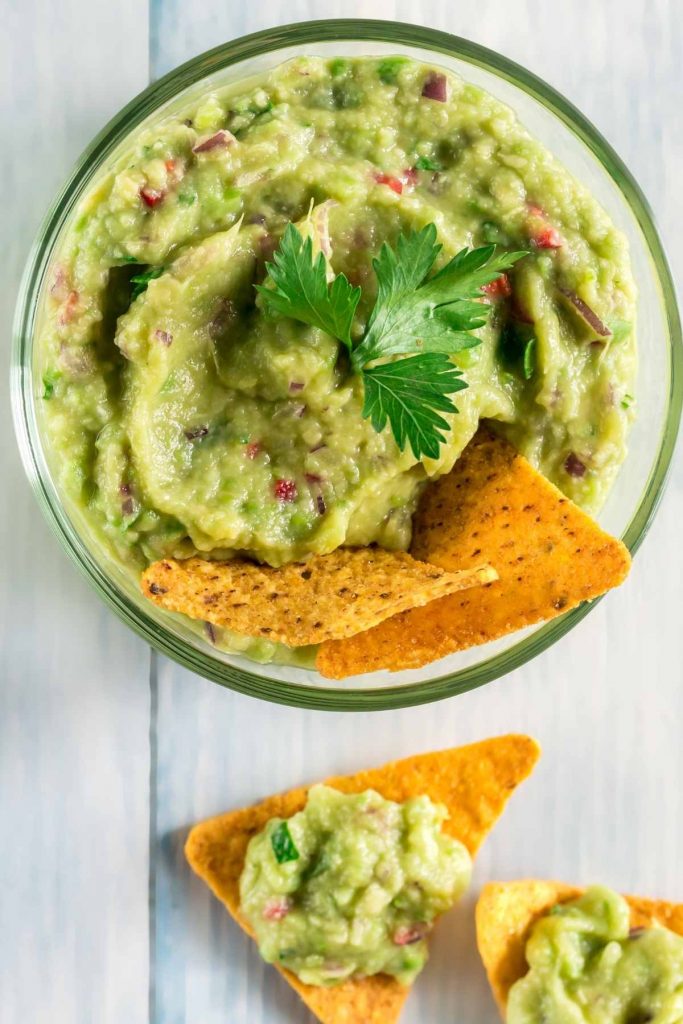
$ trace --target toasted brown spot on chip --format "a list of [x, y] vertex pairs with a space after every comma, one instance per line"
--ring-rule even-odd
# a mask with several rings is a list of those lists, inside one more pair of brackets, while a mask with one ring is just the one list
[[630, 554], [622, 542], [610, 536], [530, 465], [508, 442], [481, 428], [450, 472], [426, 489], [415, 519], [411, 553], [417, 558], [446, 568], [468, 568], [482, 559], [496, 568], [499, 578], [493, 585], [438, 599], [427, 607], [409, 610], [353, 637], [323, 644], [317, 656], [317, 668], [325, 677], [338, 678], [383, 669], [394, 671], [418, 667], [457, 651], [494, 640], [513, 631], [553, 617], [599, 595], [622, 582], [630, 567]]
[[[411, 797], [424, 794], [447, 807], [450, 816], [443, 826], [445, 832], [463, 842], [473, 856], [502, 812], [511, 793], [532, 771], [540, 752], [537, 743], [527, 736], [509, 735], [462, 747], [413, 757], [354, 775], [328, 779], [325, 783], [346, 793], [359, 793], [372, 788], [387, 800], [402, 802]], [[305, 806], [307, 786], [268, 798], [258, 804], [205, 821], [191, 829], [184, 851], [193, 870], [202, 878], [247, 934], [253, 934], [239, 910], [239, 882], [249, 841], [273, 817], [289, 818]], [[322, 1024], [396, 1024], [410, 989], [389, 976], [381, 974], [345, 982], [330, 988], [305, 985], [293, 973], [276, 967]]]
[[[195, 558], [183, 561], [166, 560], [152, 564], [142, 575], [142, 590], [146, 596], [165, 609], [208, 621], [246, 635], [264, 635], [294, 647], [347, 636], [373, 627], [387, 617], [455, 592], [497, 579], [496, 572], [487, 565], [472, 566], [465, 572], [452, 572], [420, 562], [405, 552], [391, 552], [376, 548], [337, 549], [330, 554], [315, 556], [304, 565], [290, 564], [277, 569], [242, 560], [216, 562]], [[164, 568], [162, 592], [156, 581]]]
[[[490, 883], [484, 886], [476, 908], [477, 944], [495, 997], [504, 1018], [508, 994], [513, 984], [527, 973], [528, 967], [525, 954], [526, 944], [534, 923], [558, 904], [577, 898], [583, 891], [577, 887], [551, 881], [523, 880], [506, 883]], [[631, 928], [639, 928], [661, 925], [683, 936], [683, 905], [631, 896], [625, 896], [631, 910]]]

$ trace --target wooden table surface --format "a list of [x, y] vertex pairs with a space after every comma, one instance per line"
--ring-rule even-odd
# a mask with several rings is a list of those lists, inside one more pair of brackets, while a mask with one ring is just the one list
[[540, 769], [511, 806], [477, 862], [472, 894], [441, 924], [430, 963], [407, 1006], [405, 1024], [492, 1024], [497, 1019], [473, 945], [473, 900], [484, 879], [532, 875], [611, 883], [620, 889], [683, 899], [683, 672], [681, 665], [683, 462], [680, 451], [662, 508], [636, 560], [631, 580], [552, 649], [508, 677], [475, 692], [437, 705], [372, 715], [332, 714], [269, 706], [224, 690], [155, 655], [102, 605], [52, 538], [23, 476], [13, 436], [7, 390], [10, 322], [22, 265], [47, 204], [85, 144], [112, 114], [151, 79], [205, 48], [268, 25], [321, 17], [360, 16], [419, 22], [472, 38], [526, 65], [573, 100], [617, 148], [650, 198], [678, 279], [683, 271], [683, 118], [683, 38], [678, 0], [563, 0], [412, 0], [277, 0], [253, 6], [228, 0], [59, 0], [6, 0], [0, 32], [4, 271], [0, 280], [3, 337], [0, 388], [0, 533], [4, 555], [0, 581], [0, 1024], [305, 1024], [311, 1017], [185, 867], [181, 850], [188, 823], [282, 787], [414, 752], [514, 730], [529, 731], [541, 740], [545, 753]]

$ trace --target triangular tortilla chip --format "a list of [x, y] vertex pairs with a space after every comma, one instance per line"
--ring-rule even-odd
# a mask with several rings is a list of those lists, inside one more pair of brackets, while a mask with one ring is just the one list
[[[528, 736], [510, 735], [440, 752], [419, 755], [350, 776], [336, 777], [326, 780], [327, 784], [347, 793], [359, 793], [371, 787], [386, 799], [400, 802], [421, 793], [446, 806], [450, 816], [442, 828], [463, 843], [473, 856], [518, 784], [530, 774], [540, 754], [538, 744]], [[273, 796], [256, 805], [215, 817], [192, 828], [184, 850], [191, 866], [217, 896], [248, 935], [253, 933], [239, 911], [239, 881], [249, 840], [273, 817], [289, 818], [306, 804], [307, 787], [300, 787], [283, 794]], [[277, 968], [323, 1024], [395, 1024], [410, 989], [387, 975], [378, 975], [328, 988], [305, 985], [293, 973]]]
[[[528, 968], [525, 956], [525, 949], [533, 924], [555, 905], [578, 897], [584, 890], [562, 883], [534, 880], [523, 880], [506, 883], [489, 883], [483, 889], [476, 907], [477, 944], [498, 1006], [504, 1018], [508, 994], [513, 984], [527, 973]], [[683, 936], [683, 904], [676, 904], [625, 895], [631, 909], [631, 927], [646, 927], [659, 924]]]
[[218, 562], [195, 558], [179, 561], [167, 559], [151, 564], [142, 575], [142, 593], [159, 606], [251, 636], [266, 638], [292, 646], [303, 646], [369, 629], [388, 617], [406, 609], [419, 606], [448, 594], [497, 579], [497, 573], [487, 566], [468, 567], [468, 572], [451, 572], [416, 560], [406, 553], [375, 548], [339, 549], [326, 555], [318, 555], [303, 563], [291, 563], [276, 569], [243, 560]]
[[451, 595], [388, 619], [373, 629], [347, 639], [322, 644], [315, 665], [324, 677], [337, 678], [383, 669], [394, 671], [416, 668], [447, 655], [496, 639], [518, 629], [555, 617], [623, 582], [630, 566], [630, 555], [624, 544], [610, 536], [530, 465], [508, 442], [481, 428], [450, 472], [427, 487], [415, 518], [411, 552], [415, 557], [447, 569], [465, 569], [483, 562], [493, 565], [500, 580], [460, 595]]

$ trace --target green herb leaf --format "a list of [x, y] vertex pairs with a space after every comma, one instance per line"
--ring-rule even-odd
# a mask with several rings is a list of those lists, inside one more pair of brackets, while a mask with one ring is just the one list
[[400, 68], [408, 62], [407, 57], [398, 56], [394, 56], [383, 59], [378, 65], [378, 74], [381, 81], [385, 84], [395, 84]]
[[431, 171], [436, 172], [442, 170], [441, 164], [425, 156], [419, 156], [416, 160], [414, 165], [417, 170]]
[[53, 397], [55, 385], [62, 375], [61, 371], [53, 369], [49, 369], [42, 375], [43, 391], [43, 399], [48, 400]]
[[300, 854], [291, 836], [288, 825], [286, 821], [281, 821], [275, 828], [271, 834], [271, 843], [274, 855], [278, 863], [281, 864], [299, 859]]
[[314, 260], [312, 239], [304, 239], [296, 227], [289, 223], [272, 263], [266, 265], [270, 281], [274, 287], [267, 285], [256, 285], [257, 289], [262, 296], [266, 312], [270, 315], [283, 315], [318, 328], [340, 341], [350, 350], [352, 345], [350, 333], [361, 290], [353, 287], [343, 273], [337, 275], [331, 285], [327, 282], [327, 267], [324, 255], [320, 252]]
[[197, 196], [194, 191], [182, 191], [178, 193], [177, 200], [178, 204], [188, 206], [193, 205], [196, 200]]
[[365, 392], [363, 418], [370, 418], [374, 429], [379, 432], [384, 429], [388, 421], [397, 444], [402, 451], [408, 442], [416, 459], [424, 457], [438, 458], [440, 446], [444, 441], [450, 424], [438, 413], [453, 413], [458, 412], [449, 395], [467, 387], [460, 372], [446, 355], [441, 353], [428, 353], [362, 370]]
[[472, 300], [480, 296], [482, 287], [494, 280], [526, 253], [496, 254], [493, 246], [461, 251], [433, 276], [427, 277], [442, 247], [436, 241], [436, 226], [430, 224], [421, 230], [400, 236], [394, 250], [385, 243], [373, 264], [378, 280], [378, 295], [363, 341], [352, 353], [352, 362], [357, 369], [379, 358], [392, 355], [431, 352], [453, 353], [480, 343], [478, 339], [466, 333], [483, 325], [490, 310], [487, 305]]
[[131, 301], [134, 300], [146, 290], [150, 281], [160, 277], [163, 273], [165, 268], [162, 266], [156, 266], [148, 269], [140, 274], [136, 275], [131, 278], [132, 289], [131, 296]]
[[633, 396], [627, 393], [626, 393], [623, 398], [621, 402], [621, 407], [626, 410], [630, 407], [634, 400]]

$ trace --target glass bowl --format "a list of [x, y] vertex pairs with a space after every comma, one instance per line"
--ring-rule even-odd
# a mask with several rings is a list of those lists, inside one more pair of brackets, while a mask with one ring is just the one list
[[594, 605], [585, 605], [549, 623], [449, 657], [418, 670], [357, 676], [334, 686], [314, 672], [274, 665], [259, 665], [238, 656], [219, 652], [177, 618], [153, 607], [115, 565], [88, 548], [86, 525], [57, 492], [42, 445], [33, 372], [33, 336], [37, 308], [49, 259], [62, 230], [80, 198], [107, 159], [141, 123], [184, 94], [258, 74], [287, 59], [301, 54], [326, 56], [399, 53], [444, 66], [481, 86], [512, 107], [533, 135], [546, 145], [591, 191], [627, 236], [640, 296], [638, 322], [640, 353], [638, 405], [644, 411], [630, 434], [629, 454], [599, 520], [634, 552], [645, 535], [661, 496], [679, 425], [683, 388], [683, 352], [680, 321], [670, 272], [647, 202], [624, 164], [597, 131], [566, 99], [525, 69], [481, 46], [439, 31], [395, 22], [355, 20], [330, 20], [274, 28], [233, 41], [197, 57], [151, 85], [114, 117], [87, 149], [52, 206], [33, 247], [21, 287], [15, 323], [12, 371], [12, 396], [16, 430], [25, 468], [45, 515], [72, 558], [115, 612], [150, 644], [188, 668], [216, 682], [255, 697], [292, 705], [339, 710], [385, 709], [418, 704], [461, 693], [495, 679], [528, 661], [575, 627]]

